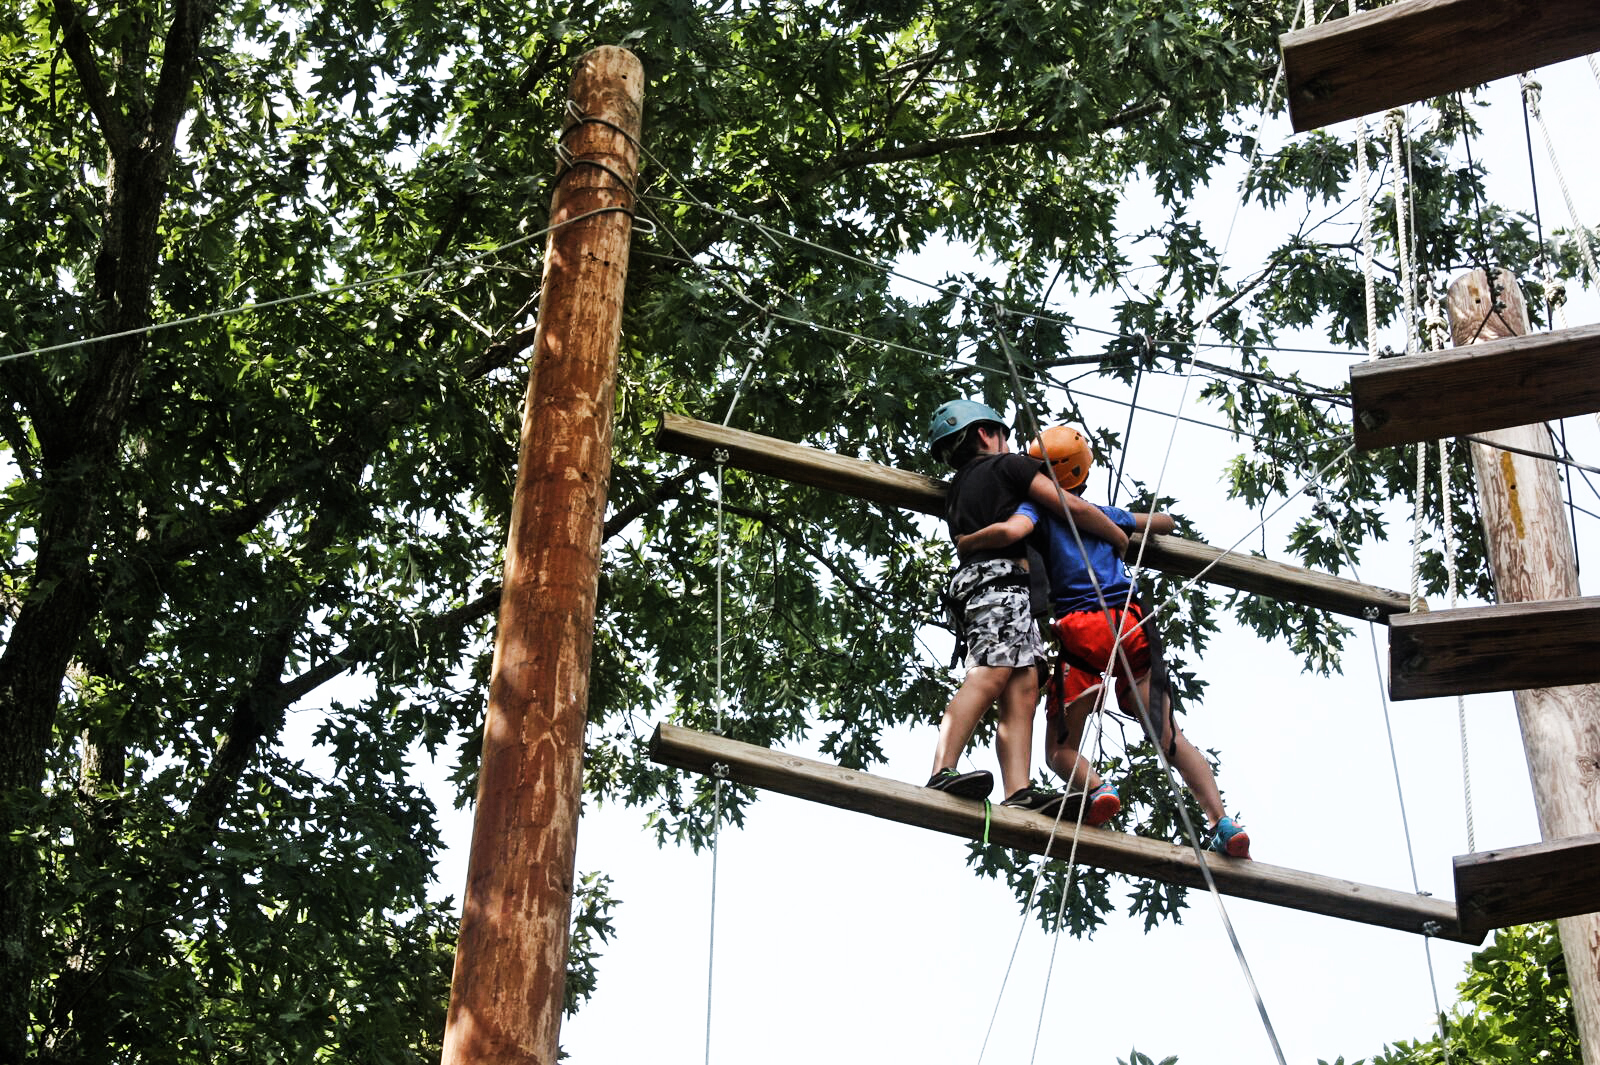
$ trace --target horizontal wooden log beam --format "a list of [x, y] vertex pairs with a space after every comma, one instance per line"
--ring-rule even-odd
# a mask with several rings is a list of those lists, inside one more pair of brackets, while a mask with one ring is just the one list
[[1298, 132], [1378, 112], [1536, 68], [1600, 51], [1600, 7], [1591, 0], [1541, 0], [1537, 3], [1510, 3], [1505, 0], [1404, 0], [1280, 36], [1292, 126]]
[[[941, 480], [752, 433], [668, 414], [656, 438], [662, 449], [698, 458], [712, 458], [718, 449], [725, 451], [732, 466], [871, 501], [942, 517], [947, 483]], [[1177, 537], [1157, 535], [1143, 551], [1142, 565], [1166, 572], [1349, 616], [1381, 621], [1409, 609], [1406, 594], [1358, 582]], [[1127, 557], [1139, 558], [1139, 537], [1132, 539]]]
[[1441, 351], [1363, 362], [1351, 367], [1350, 378], [1356, 447], [1364, 449], [1445, 438], [1600, 411], [1600, 323], [1561, 331], [1511, 337]]
[[1390, 619], [1390, 696], [1397, 700], [1490, 692], [1553, 688], [1600, 682], [1600, 596], [1451, 609], [1422, 614], [1396, 615]]
[[[1098, 828], [1084, 828], [1079, 832], [1075, 859], [1083, 864], [1148, 879], [1203, 888], [1202, 859], [1223, 894], [1474, 945], [1482, 941], [1483, 932], [1465, 933], [1458, 925], [1455, 906], [1449, 901], [1217, 855], [1198, 856], [1193, 848]], [[985, 805], [942, 792], [663, 723], [651, 738], [650, 753], [655, 762], [704, 774], [724, 771], [735, 782], [964, 838], [981, 838], [985, 830]], [[1064, 860], [1072, 846], [1072, 825], [1055, 826], [1050, 817], [993, 805], [988, 815], [989, 839], [1004, 846]]]
[[1537, 921], [1543, 921], [1600, 911], [1600, 834], [1586, 835], [1458, 856], [1453, 859], [1455, 888], [1462, 922], [1470, 930], [1483, 934], [1494, 928]]

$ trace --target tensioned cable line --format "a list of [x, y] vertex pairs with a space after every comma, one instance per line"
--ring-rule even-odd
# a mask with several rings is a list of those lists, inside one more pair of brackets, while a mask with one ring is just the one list
[[[953, 296], [970, 304], [995, 305], [991, 299], [967, 296], [956, 281], [933, 282], [907, 274], [896, 268], [792, 234], [726, 209], [716, 207], [696, 198], [687, 199], [651, 194], [641, 195], [641, 201], [693, 206], [752, 227], [770, 238], [804, 246], [841, 260], [862, 266], [948, 296]], [[1048, 323], [1067, 326], [1081, 332], [1124, 340], [1136, 339], [1143, 334], [1130, 334], [1084, 324], [1039, 310], [1019, 308], [1002, 302], [997, 305], [1009, 314], [1025, 315]], [[1255, 350], [1278, 353], [1348, 357], [1349, 351], [1332, 348], [1309, 348], [1268, 345], [1255, 345]], [[1183, 341], [1198, 349], [1240, 351], [1245, 345], [1225, 342]], [[1170, 344], [1181, 342], [1167, 337], [1152, 337], [1155, 343]], [[674, 175], [673, 180], [684, 183]]]
[[452, 258], [413, 269], [262, 301], [251, 302], [182, 318], [152, 323], [148, 325], [0, 355], [0, 362], [61, 352], [130, 337], [151, 334], [180, 327], [307, 301], [323, 299], [380, 285], [473, 266], [501, 253], [596, 215], [617, 212], [632, 214], [631, 208], [610, 206], [583, 213], [481, 252]]
[[[717, 470], [716, 491], [716, 533], [717, 551], [715, 593], [715, 731], [718, 736], [723, 734], [725, 700], [724, 683], [724, 578], [726, 554], [726, 540], [724, 528], [724, 481], [728, 454], [719, 448], [714, 455]], [[714, 812], [712, 838], [712, 859], [708, 937], [705, 1049], [705, 1062], [709, 1065], [711, 1055], [716, 915], [722, 792], [728, 769], [719, 763], [714, 769]], [[745, 384], [756, 362], [763, 355], [773, 323], [768, 319], [756, 344], [756, 357], [747, 360], [722, 423], [725, 427], [730, 423]]]

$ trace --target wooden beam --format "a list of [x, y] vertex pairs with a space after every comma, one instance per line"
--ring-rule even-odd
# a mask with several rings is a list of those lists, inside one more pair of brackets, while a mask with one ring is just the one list
[[[884, 504], [942, 517], [947, 483], [934, 478], [722, 426], [667, 414], [656, 440], [662, 449], [698, 458], [711, 458], [718, 448], [727, 452], [731, 466]], [[1152, 536], [1143, 554], [1142, 565], [1184, 577], [1199, 577], [1206, 582], [1354, 617], [1381, 621], [1410, 608], [1406, 594], [1255, 556], [1231, 553], [1210, 545], [1173, 536]], [[1139, 536], [1131, 540], [1127, 557], [1139, 558]]]
[[1600, 833], [1458, 856], [1453, 859], [1455, 888], [1462, 925], [1480, 934], [1494, 928], [1537, 921], [1544, 921], [1600, 911]]
[[1591, 0], [1541, 0], [1537, 3], [1510, 3], [1505, 0], [1404, 0], [1280, 36], [1292, 125], [1296, 133], [1381, 111], [1547, 65], [1600, 51], [1600, 7]]
[[1399, 615], [1390, 618], [1390, 696], [1397, 700], [1487, 692], [1556, 688], [1600, 682], [1600, 597], [1571, 598], [1452, 609], [1421, 614]]
[[[723, 766], [732, 781], [965, 838], [981, 838], [985, 830], [985, 806], [930, 789], [663, 723], [657, 728], [649, 746], [653, 761], [708, 775]], [[1221, 893], [1335, 917], [1472, 944], [1482, 942], [1483, 932], [1463, 932], [1450, 901], [1242, 860], [1210, 855], [1203, 859]], [[1084, 828], [1078, 835], [1076, 859], [1083, 864], [1135, 876], [1203, 888], [1201, 861], [1192, 848], [1097, 828]], [[1072, 845], [1072, 825], [1057, 826], [1044, 815], [994, 805], [987, 814], [989, 840], [1010, 848], [1065, 859]]]
[[1356, 447], [1364, 449], [1445, 438], [1600, 411], [1600, 323], [1556, 332], [1511, 337], [1475, 345], [1355, 364], [1350, 373]]

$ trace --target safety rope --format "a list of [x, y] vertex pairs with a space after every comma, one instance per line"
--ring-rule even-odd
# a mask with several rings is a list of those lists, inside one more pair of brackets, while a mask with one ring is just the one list
[[[731, 457], [726, 449], [715, 448], [712, 455], [716, 469], [715, 524], [716, 554], [714, 624], [715, 628], [714, 683], [715, 733], [720, 736], [724, 730], [725, 702], [724, 679], [724, 614], [726, 550], [724, 494], [726, 465]], [[713, 766], [714, 788], [714, 811], [711, 846], [712, 860], [708, 938], [705, 1051], [706, 1065], [710, 1062], [712, 1036], [716, 911], [722, 797], [724, 783], [728, 775], [726, 765], [718, 763]], [[764, 354], [774, 322], [768, 317], [755, 347], [755, 356], [749, 359], [736, 385], [722, 424], [729, 425], [752, 369]]]
[[1572, 221], [1577, 249], [1592, 284], [1600, 284], [1600, 274], [1586, 228], [1583, 224], [1562, 171], [1552, 138], [1544, 121], [1540, 107], [1541, 85], [1525, 75], [1518, 75], [1526, 108], [1541, 132], [1556, 180]]
[[[1288, 1065], [1276, 1031], [1206, 859], [1205, 850], [1183, 796], [1182, 788], [1160, 742], [1161, 732], [1155, 729], [1148, 704], [1137, 685], [1130, 685], [1145, 734], [1152, 737], [1158, 764], [1171, 792], [1177, 815], [1196, 858], [1205, 885], [1215, 904], [1244, 979], [1279, 1065]], [[1106, 613], [1114, 638], [1112, 655], [1099, 699], [1101, 708], [1116, 685], [1115, 665], [1119, 662], [1128, 672], [1130, 683], [1133, 679], [1122, 644], [1124, 639], [1123, 627], [1112, 614], [1099, 582], [1090, 567], [1089, 576], [1100, 609]], [[1032, 435], [1037, 439], [1041, 434], [1039, 423], [1023, 391], [1013, 352], [1002, 327], [996, 330], [1009, 368], [1019, 419], [1026, 418], [1031, 422]], [[1175, 444], [1177, 424], [1175, 420], [1152, 497], [1160, 499], [1160, 491]], [[1086, 555], [1081, 534], [1068, 509], [1066, 523], [1080, 555]], [[1149, 541], [1149, 536], [1141, 537], [1141, 548], [1132, 568], [1135, 574], [1140, 572], [1143, 552]], [[1051, 462], [1045, 464], [1056, 483], [1056, 489], [1064, 504], [1064, 491]], [[1192, 371], [1185, 376], [1185, 385], [1179, 408], [1187, 399], [1188, 387], [1193, 377]], [[1063, 892], [1070, 890], [1071, 872], [1076, 863], [1069, 858], [1069, 881]], [[1088, 802], [1079, 805], [1079, 830]], [[1075, 764], [1067, 782], [1069, 792], [1076, 773]], [[1132, 602], [1132, 583], [1122, 609]], [[1156, 611], [1152, 611], [1140, 624], [1150, 624]], [[1104, 716], [1093, 714], [1098, 726]], [[1076, 831], [1073, 838], [1074, 856], [1078, 835]], [[1084, 751], [1080, 745], [1080, 760]]]
[[[718, 448], [713, 456], [717, 468], [716, 489], [716, 533], [717, 553], [715, 591], [715, 661], [714, 684], [715, 734], [722, 735], [724, 714], [723, 673], [724, 661], [723, 610], [725, 556], [724, 515], [724, 473], [729, 456], [726, 450]], [[711, 1054], [716, 918], [722, 790], [727, 768], [719, 762], [714, 768], [714, 812], [711, 847], [712, 857], [708, 938], [705, 1047], [705, 1063], [709, 1065]]]
[[[1402, 151], [1403, 117], [1389, 116], [1393, 198], [1396, 215], [1396, 246], [1404, 298], [1406, 350], [1409, 355], [1417, 351], [1418, 335], [1412, 277], [1413, 271], [1406, 219], [1406, 188], [1410, 185], [1409, 160]], [[1413, 891], [1421, 894], [1402, 781], [1374, 621], [1369, 618], [1368, 631], [1385, 728]], [[1410, 593], [1409, 611], [1416, 612], [1422, 608], [1420, 589], [1420, 551], [1426, 488], [1426, 446], [1419, 442], [1416, 451], [1416, 476], [1412, 528]], [[1367, 319], [1369, 323], [1369, 358], [1376, 355], [1375, 327], [1376, 317], [1374, 270], [1366, 198], [1363, 194], [1363, 267]], [[1427, 971], [1446, 1065], [1450, 1062], [1449, 1036], [1440, 1003], [1431, 950], [1431, 935], [1423, 939]], [[1335, 520], [1319, 503], [1319, 509], [1353, 575], [1359, 580], [1359, 570]], [[1443, 521], [1448, 531], [1450, 517], [1447, 493], [1443, 498]], [[1448, 475], [1441, 449], [1441, 476], [1447, 483]]]
[[1366, 335], [1369, 360], [1378, 358], [1378, 332], [1375, 285], [1375, 240], [1373, 232], [1372, 207], [1369, 193], [1368, 132], [1366, 120], [1362, 118], [1357, 125], [1356, 146], [1356, 165], [1357, 187], [1361, 210], [1360, 227], [1361, 262], [1365, 303]]

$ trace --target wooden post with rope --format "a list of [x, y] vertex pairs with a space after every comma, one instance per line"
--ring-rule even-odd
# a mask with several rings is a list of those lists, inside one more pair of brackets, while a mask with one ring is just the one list
[[540, 306], [523, 421], [466, 888], [442, 1056], [442, 1065], [553, 1065], [557, 1059], [568, 947], [586, 712], [602, 526], [610, 468], [616, 369], [641, 123], [643, 70], [635, 55], [621, 48], [601, 47], [580, 58], [569, 94], [578, 111], [566, 120], [551, 212]]
[[[1574, 597], [1578, 592], [1574, 545], [1564, 513], [1555, 463], [1476, 442], [1471, 447], [1478, 485], [1488, 555], [1499, 603], [1521, 603]], [[1542, 837], [1550, 841], [1600, 832], [1600, 685], [1516, 690], [1515, 697]], [[1449, 287], [1449, 306], [1453, 344], [1462, 345], [1527, 334], [1529, 328], [1524, 299], [1513, 275], [1501, 270], [1494, 285], [1480, 268], [1458, 278]], [[1600, 913], [1558, 920], [1585, 1064], [1600, 1065]], [[1554, 454], [1549, 429], [1542, 423], [1482, 433], [1482, 439], [1537, 454]]]

